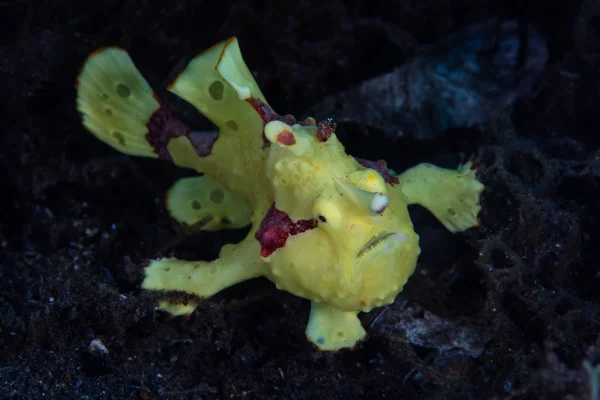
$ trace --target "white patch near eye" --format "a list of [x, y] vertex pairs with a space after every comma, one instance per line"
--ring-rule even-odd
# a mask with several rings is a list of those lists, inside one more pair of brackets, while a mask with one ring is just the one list
[[247, 86], [239, 85], [234, 86], [238, 94], [238, 98], [241, 100], [245, 100], [251, 97], [251, 89]]
[[375, 193], [369, 205], [370, 211], [374, 213], [379, 213], [383, 212], [386, 207], [387, 207], [389, 203], [389, 199], [387, 195], [380, 193]]

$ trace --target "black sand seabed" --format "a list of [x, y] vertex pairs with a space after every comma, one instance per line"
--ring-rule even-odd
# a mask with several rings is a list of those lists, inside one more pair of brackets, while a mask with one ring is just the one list
[[[0, 65], [3, 99], [0, 171], [0, 399], [323, 399], [576, 399], [591, 398], [588, 369], [600, 362], [600, 277], [599, 273], [600, 161], [600, 8], [595, 1], [552, 3], [545, 1], [410, 1], [328, 2], [300, 0], [295, 6], [268, 0], [249, 6], [242, 2], [169, 1], [37, 2], [16, 0], [0, 3]], [[120, 155], [83, 130], [76, 111], [74, 81], [87, 54], [99, 47], [114, 44], [125, 47], [149, 82], [158, 90], [196, 53], [229, 36], [238, 36], [246, 59], [271, 104], [281, 113], [299, 113], [324, 96], [389, 71], [407, 60], [414, 45], [434, 43], [455, 31], [492, 17], [521, 19], [537, 24], [548, 43], [551, 59], [535, 89], [518, 99], [513, 111], [490, 110], [490, 125], [452, 130], [440, 138], [425, 142], [388, 138], [373, 130], [368, 136], [339, 133], [353, 156], [385, 158], [396, 171], [423, 161], [446, 164], [474, 154], [486, 189], [480, 227], [454, 237], [420, 208], [410, 208], [424, 249], [417, 271], [394, 305], [362, 316], [370, 338], [352, 351], [329, 354], [316, 352], [303, 336], [309, 303], [274, 288], [268, 281], [256, 280], [234, 287], [205, 302], [189, 319], [170, 319], [153, 311], [157, 295], [139, 290], [143, 267], [177, 236], [179, 229], [165, 212], [161, 198], [175, 178], [189, 174], [165, 163]], [[173, 255], [197, 259], [212, 259], [222, 244], [242, 239], [244, 231], [193, 235], [177, 246]], [[181, 117], [200, 130], [211, 126], [179, 101]], [[405, 46], [389, 30], [404, 32]]]

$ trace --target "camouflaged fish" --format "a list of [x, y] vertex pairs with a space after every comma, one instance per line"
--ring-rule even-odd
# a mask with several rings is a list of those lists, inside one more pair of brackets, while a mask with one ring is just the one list
[[[209, 262], [165, 258], [153, 261], [146, 269], [142, 287], [149, 290], [182, 291], [205, 298], [241, 281], [263, 276], [274, 282], [276, 287], [311, 301], [312, 306], [306, 330], [307, 338], [321, 350], [336, 350], [352, 347], [366, 336], [357, 314], [392, 303], [415, 269], [420, 247], [407, 208], [408, 204], [420, 204], [428, 209], [453, 233], [478, 225], [479, 197], [483, 188], [469, 162], [455, 170], [442, 169], [430, 164], [420, 164], [398, 176], [388, 169], [385, 162], [357, 159], [347, 154], [335, 133], [335, 123], [329, 119], [318, 123], [310, 117], [300, 121], [289, 115], [281, 116], [272, 110], [244, 62], [236, 38], [231, 38], [212, 47], [194, 58], [167, 89], [188, 102], [218, 126], [218, 133], [195, 132], [172, 115], [138, 71], [126, 51], [115, 47], [103, 48], [90, 55], [79, 76], [77, 105], [86, 128], [101, 140], [123, 153], [166, 160], [204, 174], [178, 180], [167, 194], [166, 208], [178, 222], [211, 230], [251, 226], [250, 232], [241, 243], [224, 245], [217, 260]], [[158, 308], [176, 315], [192, 312], [198, 303], [184, 305], [163, 299]]]

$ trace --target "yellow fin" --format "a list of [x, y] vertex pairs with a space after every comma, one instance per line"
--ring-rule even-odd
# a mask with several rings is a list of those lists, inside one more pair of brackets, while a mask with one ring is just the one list
[[310, 342], [316, 345], [321, 351], [336, 351], [345, 348], [353, 347], [366, 336], [366, 332], [362, 326], [356, 311], [343, 311], [335, 308], [324, 303], [318, 303], [313, 301], [312, 303], [309, 321], [306, 328], [306, 335]]
[[203, 52], [190, 61], [188, 65], [167, 89], [173, 93], [189, 102], [221, 129], [235, 132], [248, 126], [255, 126], [258, 122], [262, 129], [262, 121], [252, 107], [244, 101], [240, 93], [259, 99], [266, 103], [264, 97], [242, 58], [238, 43], [235, 37], [218, 44]]
[[480, 195], [484, 188], [483, 184], [477, 180], [475, 171], [471, 169], [472, 165], [468, 162], [455, 170], [444, 169], [428, 163], [423, 163], [411, 168], [400, 175], [401, 189], [408, 204], [420, 204], [434, 214], [450, 232], [458, 232], [479, 225], [477, 217], [481, 209], [480, 200]]
[[147, 124], [152, 115], [160, 106], [150, 86], [137, 69], [125, 50], [114, 47], [107, 47], [99, 50], [91, 54], [86, 61], [78, 78], [77, 91], [77, 110], [81, 112], [84, 126], [98, 138], [121, 152], [133, 155], [151, 157], [158, 157], [152, 147], [146, 140], [145, 136], [148, 131]]
[[267, 103], [259, 87], [245, 63], [243, 59], [237, 38], [233, 37], [225, 42], [219, 61], [216, 67], [217, 72], [236, 90], [239, 100], [245, 100], [251, 97]]
[[194, 299], [190, 300], [186, 303], [178, 302], [167, 299], [161, 299], [157, 305], [156, 310], [166, 312], [174, 316], [183, 316], [191, 315], [198, 306], [198, 301]]
[[182, 178], [175, 183], [167, 193], [166, 204], [171, 216], [178, 221], [192, 226], [209, 215], [213, 218], [200, 229], [210, 231], [228, 228], [241, 228], [251, 223], [252, 209], [248, 202], [222, 185], [210, 176], [204, 175], [199, 177]]
[[218, 259], [210, 262], [200, 261], [189, 261], [172, 258], [166, 258], [152, 261], [144, 271], [145, 275], [141, 288], [149, 290], [179, 291], [205, 298], [209, 297], [222, 290], [243, 281], [265, 275], [265, 264], [260, 257], [260, 246], [253, 237], [238, 244], [224, 246]]

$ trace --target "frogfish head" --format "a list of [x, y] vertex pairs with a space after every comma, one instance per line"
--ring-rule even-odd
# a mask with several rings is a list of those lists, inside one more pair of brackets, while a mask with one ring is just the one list
[[303, 297], [332, 304], [342, 309], [365, 310], [392, 302], [414, 270], [419, 252], [418, 237], [414, 231], [407, 209], [396, 178], [369, 162], [361, 162], [347, 154], [333, 131], [326, 135], [318, 131], [322, 126], [289, 125], [281, 121], [271, 121], [265, 127], [265, 136], [271, 143], [267, 164], [267, 174], [273, 186], [274, 201], [256, 233], [262, 249], [262, 256], [270, 264], [272, 280], [281, 288]]

